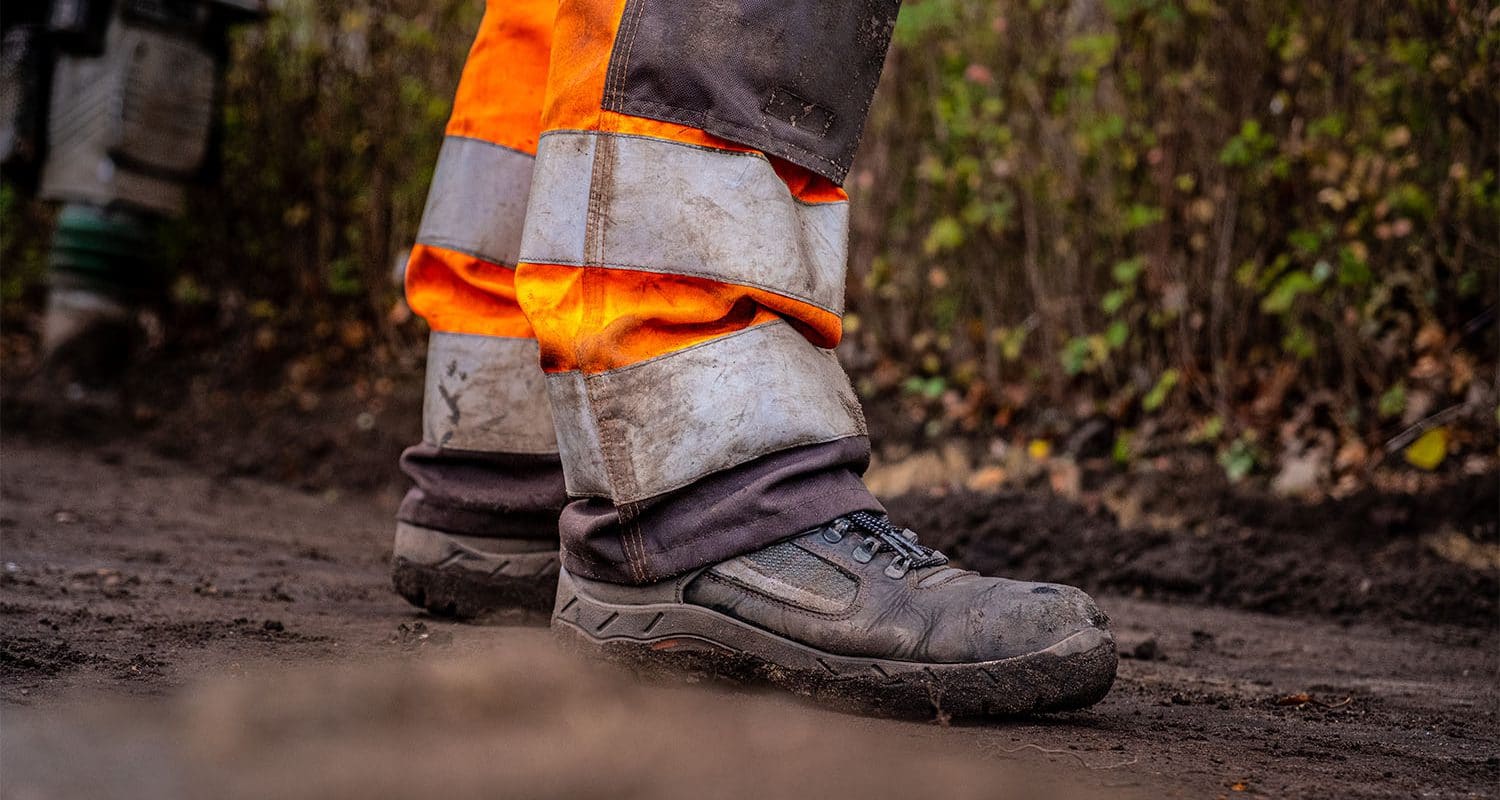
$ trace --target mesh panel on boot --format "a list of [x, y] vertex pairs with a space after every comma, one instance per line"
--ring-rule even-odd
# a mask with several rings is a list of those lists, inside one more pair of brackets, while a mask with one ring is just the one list
[[714, 566], [711, 572], [787, 603], [819, 613], [836, 613], [845, 609], [854, 601], [859, 586], [854, 579], [831, 564], [791, 542], [782, 542]]

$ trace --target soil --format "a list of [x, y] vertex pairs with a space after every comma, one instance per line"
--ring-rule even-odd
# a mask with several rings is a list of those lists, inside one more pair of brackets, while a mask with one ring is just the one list
[[1092, 510], [1044, 491], [985, 494], [961, 491], [903, 495], [887, 504], [892, 516], [914, 530], [926, 532], [933, 545], [975, 569], [992, 573], [1039, 575], [1097, 592], [1345, 621], [1416, 621], [1486, 628], [1500, 620], [1500, 546], [1500, 477], [1465, 476], [1426, 494], [1393, 495], [1367, 490], [1346, 499], [1309, 504], [1261, 495], [1233, 493], [1200, 480], [1133, 487], [1155, 507], [1137, 514], [1156, 517], [1147, 524], [1122, 528], [1115, 514], [1103, 507]]
[[0, 488], [0, 712], [3, 716], [1, 795], [21, 797], [258, 796], [574, 796], [829, 795], [1242, 797], [1500, 797], [1500, 701], [1494, 476], [1462, 479], [1426, 496], [1359, 496], [1331, 504], [1299, 506], [1240, 499], [1187, 485], [1130, 515], [1044, 493], [925, 492], [890, 501], [893, 514], [971, 566], [1085, 584], [1114, 620], [1124, 659], [1112, 694], [1089, 711], [967, 727], [871, 720], [819, 710], [765, 693], [710, 686], [652, 686], [576, 663], [557, 653], [544, 629], [451, 624], [419, 613], [390, 592], [387, 548], [398, 491], [391, 482], [310, 492], [197, 460], [162, 457], [159, 439], [100, 435], [64, 439], [12, 426], [5, 437]]

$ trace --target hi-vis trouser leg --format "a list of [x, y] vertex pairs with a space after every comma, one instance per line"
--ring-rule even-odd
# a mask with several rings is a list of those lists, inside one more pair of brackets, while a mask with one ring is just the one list
[[423, 419], [423, 442], [403, 453], [402, 468], [415, 484], [398, 512], [401, 521], [461, 534], [555, 539], [558, 515], [566, 500], [556, 438], [533, 332], [516, 301], [515, 272], [536, 151], [556, 0], [492, 0], [465, 65], [415, 245], [405, 274], [408, 302], [431, 326]]
[[859, 480], [869, 452], [859, 403], [832, 350], [841, 337], [848, 210], [841, 182], [847, 173], [885, 53], [899, 0], [563, 0], [558, 8], [540, 137], [516, 276], [517, 297], [539, 341], [570, 501], [560, 518], [565, 564], [576, 575], [641, 584], [758, 548], [852, 511], [880, 508]]

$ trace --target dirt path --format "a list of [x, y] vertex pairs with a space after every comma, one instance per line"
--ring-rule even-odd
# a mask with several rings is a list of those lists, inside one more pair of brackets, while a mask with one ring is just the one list
[[[744, 759], [777, 758], [782, 779], [805, 789], [830, 776], [853, 776], [833, 789], [901, 788], [934, 765], [944, 765], [917, 788], [984, 797], [1005, 781], [1070, 780], [1073, 791], [1135, 796], [1500, 797], [1500, 638], [1494, 625], [1440, 626], [1398, 621], [1289, 617], [1104, 595], [1099, 602], [1116, 621], [1125, 659], [1113, 694], [1093, 711], [1038, 720], [959, 728], [860, 720], [741, 692], [646, 689], [573, 674], [539, 629], [457, 626], [418, 616], [387, 590], [385, 552], [394, 496], [320, 497], [246, 479], [221, 479], [126, 448], [52, 449], [11, 436], [0, 453], [0, 712], [5, 715], [6, 787], [43, 787], [40, 796], [66, 796], [83, 784], [58, 783], [67, 752], [133, 766], [112, 773], [110, 796], [173, 796], [165, 776], [256, 777], [258, 790], [287, 792], [255, 767], [279, 756], [303, 766], [341, 764], [345, 770], [315, 769], [324, 783], [296, 782], [305, 796], [375, 785], [380, 795], [429, 789], [411, 754], [427, 752], [458, 796], [465, 794], [460, 763], [506, 780], [541, 780], [529, 794], [557, 796], [609, 786], [616, 796], [685, 795], [713, 764], [741, 797], [777, 784]], [[694, 766], [639, 759], [613, 764], [618, 779], [561, 780], [581, 759], [619, 753], [607, 742], [638, 738], [630, 747], [695, 748]], [[553, 752], [562, 772], [540, 751], [508, 761], [467, 751], [479, 740]], [[925, 753], [916, 772], [879, 753], [893, 744]], [[100, 695], [142, 695], [122, 714], [110, 704], [79, 702]], [[212, 743], [183, 750], [151, 743], [188, 735]], [[399, 701], [414, 694], [446, 711], [414, 713]], [[423, 745], [379, 733], [424, 731]], [[454, 730], [485, 732], [486, 738], [450, 742]], [[487, 706], [481, 686], [512, 699]], [[363, 716], [333, 713], [342, 704], [360, 706]], [[496, 687], [524, 687], [524, 702]]]

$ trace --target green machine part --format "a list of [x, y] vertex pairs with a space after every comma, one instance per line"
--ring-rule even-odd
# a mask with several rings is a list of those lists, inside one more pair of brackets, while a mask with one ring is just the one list
[[159, 285], [163, 275], [157, 252], [156, 231], [158, 219], [152, 215], [127, 209], [109, 209], [85, 203], [67, 203], [61, 210], [58, 217], [49, 259], [49, 268], [52, 286], [59, 288], [81, 289], [111, 296], [127, 301], [137, 299]]

